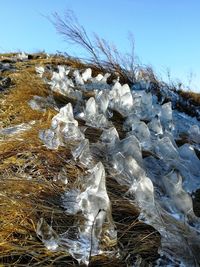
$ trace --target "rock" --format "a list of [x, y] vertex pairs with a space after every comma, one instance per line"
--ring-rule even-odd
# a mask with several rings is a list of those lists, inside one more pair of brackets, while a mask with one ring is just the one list
[[1, 78], [0, 76], [0, 86], [4, 87], [5, 88], [9, 87], [11, 84], [11, 78], [9, 77]]
[[11, 83], [12, 82], [10, 77], [0, 77], [0, 92], [3, 92], [10, 87]]

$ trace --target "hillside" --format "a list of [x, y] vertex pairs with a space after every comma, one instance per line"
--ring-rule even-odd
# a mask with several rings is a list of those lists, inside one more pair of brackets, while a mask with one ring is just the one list
[[13, 53], [0, 55], [0, 197], [1, 201], [0, 214], [1, 221], [0, 236], [0, 263], [4, 266], [169, 266], [200, 266], [200, 260], [200, 219], [200, 129], [200, 95], [190, 92], [179, 91], [161, 82], [144, 70], [139, 72], [136, 80], [132, 84], [120, 73], [107, 73], [106, 69], [102, 69], [76, 59], [59, 55]]

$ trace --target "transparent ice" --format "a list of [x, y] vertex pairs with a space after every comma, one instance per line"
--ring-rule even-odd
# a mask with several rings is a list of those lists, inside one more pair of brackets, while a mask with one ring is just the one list
[[83, 113], [79, 114], [79, 118], [80, 117], [84, 120], [85, 120], [87, 125], [89, 125], [93, 127], [100, 128], [108, 127], [111, 123], [110, 124], [104, 114], [100, 113], [99, 110], [98, 104], [96, 102], [94, 97], [90, 97], [86, 103], [85, 110], [84, 109]]
[[141, 122], [137, 122], [133, 124], [132, 125], [132, 132], [137, 138], [140, 142], [143, 147], [149, 146], [151, 141], [150, 138], [150, 132], [148, 127], [145, 122], [139, 121]]
[[116, 145], [113, 151], [113, 153], [121, 152], [125, 157], [128, 156], [132, 156], [138, 163], [142, 163], [142, 155], [140, 142], [138, 140], [134, 135], [132, 135], [120, 141]]
[[172, 111], [172, 107], [171, 102], [169, 102], [164, 104], [163, 104], [161, 108], [161, 116], [160, 118], [162, 126], [163, 124], [163, 129], [166, 130], [171, 131], [173, 128], [173, 124]]
[[134, 113], [135, 113], [140, 117], [138, 118], [145, 119], [150, 119], [152, 116], [153, 111], [152, 106], [152, 95], [151, 93], [147, 93], [144, 91], [132, 91], [133, 103], [133, 109]]
[[37, 121], [31, 121], [28, 123], [24, 123], [13, 126], [8, 127], [0, 129], [0, 137], [1, 135], [4, 136], [9, 136], [16, 135], [23, 132], [31, 129], [32, 127], [36, 122]]
[[45, 70], [46, 69], [42, 66], [37, 66], [39, 67], [35, 67], [35, 69], [39, 77], [42, 78]]
[[160, 122], [160, 118], [157, 116], [155, 116], [155, 117], [151, 119], [151, 120], [147, 125], [149, 129], [153, 134], [158, 135], [162, 135], [163, 133], [163, 131], [162, 126]]
[[188, 132], [189, 136], [190, 139], [194, 142], [198, 144], [200, 144], [200, 129], [198, 125], [192, 125], [189, 130]]
[[103, 75], [102, 74], [98, 74], [96, 77], [92, 78], [87, 82], [89, 83], [85, 83], [84, 88], [86, 91], [90, 91], [94, 90], [95, 91], [99, 91], [110, 90], [110, 86], [111, 85], [107, 84], [107, 80], [110, 75], [111, 74], [107, 73]]
[[109, 105], [112, 109], [116, 110], [122, 114], [122, 115], [127, 116], [131, 111], [133, 107], [133, 98], [129, 87], [128, 84], [121, 85], [118, 81], [113, 85], [112, 89], [109, 94], [110, 98], [110, 102]]
[[89, 144], [89, 140], [87, 139], [83, 139], [78, 146], [73, 149], [72, 154], [74, 159], [79, 161], [80, 163], [86, 167], [91, 167], [93, 165], [93, 161], [92, 156], [90, 150]]
[[73, 75], [75, 79], [75, 83], [77, 86], [81, 86], [84, 85], [84, 81], [79, 71], [80, 70], [75, 70], [73, 74]]
[[178, 148], [178, 151], [181, 158], [181, 161], [179, 169], [184, 180], [183, 181], [183, 185], [185, 190], [190, 193], [196, 191], [197, 188], [200, 188], [200, 161], [195, 152], [192, 146], [188, 144], [185, 144]]
[[33, 97], [28, 103], [30, 107], [34, 110], [43, 111], [47, 111], [45, 110], [49, 107], [56, 108], [56, 104], [54, 100], [51, 96], [44, 97], [38, 96], [33, 96]]
[[104, 143], [108, 145], [112, 146], [116, 145], [114, 144], [119, 141], [119, 136], [117, 131], [115, 127], [112, 127], [108, 129], [104, 129], [103, 132], [100, 137], [100, 140]]
[[61, 170], [53, 179], [54, 182], [59, 182], [65, 185], [69, 184], [68, 183], [68, 179], [66, 171], [63, 167]]
[[87, 82], [90, 78], [91, 80], [92, 72], [91, 68], [87, 68], [82, 74], [82, 78], [84, 82]]
[[134, 113], [132, 113], [128, 115], [125, 120], [123, 124], [123, 129], [127, 131], [130, 131], [135, 123], [136, 123], [140, 122], [140, 118]]
[[53, 72], [51, 80], [49, 83], [51, 87], [52, 91], [55, 91], [62, 94], [66, 95], [70, 94], [73, 90], [74, 85], [71, 79], [67, 78], [69, 77], [67, 76], [70, 70], [69, 68], [65, 68], [64, 66], [58, 66], [58, 72]]
[[75, 141], [84, 139], [84, 135], [83, 134], [80, 130], [78, 126], [78, 122], [74, 119], [73, 113], [73, 109], [71, 103], [68, 103], [67, 105], [61, 108], [58, 114], [53, 117], [51, 124], [51, 128], [47, 130], [43, 131], [40, 132], [40, 138], [45, 144], [48, 148], [56, 149], [61, 145], [69, 141]]
[[[105, 181], [105, 172], [103, 164], [100, 161], [97, 165], [88, 172], [90, 174], [84, 179], [83, 186], [83, 191], [76, 192], [74, 196], [75, 209], [73, 210], [71, 207], [70, 211], [81, 212], [84, 218], [83, 224], [79, 226], [77, 237], [75, 239], [71, 239], [69, 235], [61, 239], [61, 243], [69, 245], [69, 251], [78, 261], [83, 263], [88, 264], [90, 256], [96, 255], [101, 253], [100, 246], [100, 240], [105, 233], [112, 240], [116, 239], [116, 233], [114, 229], [114, 225], [111, 213], [111, 206], [109, 198], [107, 193]], [[68, 205], [67, 198], [71, 204], [71, 200], [67, 194], [66, 196], [67, 199], [63, 198], [64, 207], [66, 207], [66, 212], [68, 212]], [[107, 226], [106, 232], [104, 232], [104, 222]]]
[[59, 245], [59, 238], [55, 231], [53, 230], [51, 226], [48, 225], [46, 221], [42, 218], [41, 218], [38, 223], [36, 232], [38, 236], [44, 244], [45, 245], [47, 249], [54, 251], [58, 249]]
[[105, 90], [103, 91], [99, 91], [98, 94], [97, 93], [95, 100], [96, 98], [96, 103], [98, 104], [99, 112], [106, 115], [107, 113], [107, 111], [109, 103], [109, 96], [107, 91]]
[[174, 146], [172, 142], [168, 136], [166, 136], [158, 140], [155, 147], [155, 151], [158, 156], [162, 159], [166, 159], [164, 160], [169, 161], [179, 160], [179, 154], [177, 150]]

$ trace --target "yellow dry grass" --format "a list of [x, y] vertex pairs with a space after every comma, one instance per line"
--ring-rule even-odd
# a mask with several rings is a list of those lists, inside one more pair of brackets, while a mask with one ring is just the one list
[[37, 76], [32, 74], [29, 71], [25, 70], [24, 71], [10, 74], [10, 78], [11, 78], [14, 84], [13, 88], [6, 94], [0, 99], [0, 120], [3, 125], [1, 127], [5, 127], [22, 123], [26, 123], [35, 120], [42, 120], [46, 116], [47, 118], [47, 114], [43, 114], [43, 113], [39, 111], [35, 111], [30, 108], [27, 102], [32, 99], [34, 95], [46, 96], [48, 91], [47, 87]]

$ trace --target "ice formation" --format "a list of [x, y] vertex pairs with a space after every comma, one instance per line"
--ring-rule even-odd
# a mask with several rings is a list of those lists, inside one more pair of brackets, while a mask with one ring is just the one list
[[70, 103], [65, 106], [61, 108], [58, 114], [53, 117], [51, 124], [51, 128], [40, 132], [40, 138], [45, 144], [48, 148], [57, 149], [60, 145], [62, 146], [66, 143], [70, 141], [76, 141], [84, 139], [84, 135], [83, 134], [78, 127], [78, 123], [74, 118], [73, 113], [73, 109], [71, 103]]
[[150, 132], [148, 127], [147, 124], [142, 121], [135, 123], [132, 125], [132, 132], [137, 138], [140, 142], [143, 147], [150, 145], [151, 140], [150, 139]]
[[[69, 69], [64, 67], [59, 67], [58, 72], [54, 72], [50, 83], [51, 89], [67, 94], [76, 91], [93, 91], [94, 96], [84, 99], [80, 93], [78, 100], [79, 104], [76, 109], [76, 121], [73, 112], [72, 105], [68, 104], [60, 109], [58, 114], [53, 118], [50, 129], [40, 133], [40, 137], [48, 148], [55, 149], [61, 145], [65, 146], [69, 142], [73, 143], [72, 153], [73, 161], [88, 170], [85, 178], [81, 180], [81, 188], [73, 189], [66, 191], [62, 199], [66, 213], [74, 215], [80, 212], [85, 220], [75, 222], [76, 238], [71, 238], [70, 231], [60, 236], [56, 235], [51, 228], [46, 227], [49, 234], [47, 238], [43, 229], [43, 222], [39, 222], [38, 235], [49, 249], [66, 248], [71, 255], [80, 262], [89, 263], [91, 256], [104, 253], [101, 248], [101, 240], [106, 231], [110, 239], [117, 240], [111, 210], [111, 205], [106, 188], [106, 179], [104, 166], [100, 161], [95, 165], [96, 159], [91, 148], [96, 145], [104, 156], [104, 160], [110, 174], [118, 183], [127, 187], [126, 198], [129, 197], [131, 203], [136, 203], [140, 209], [140, 215], [139, 219], [152, 226], [161, 234], [161, 246], [159, 250], [160, 257], [154, 266], [199, 266], [200, 262], [199, 252], [200, 248], [200, 221], [194, 214], [191, 194], [200, 188], [200, 161], [195, 152], [199, 147], [199, 122], [173, 109], [173, 103], [169, 102], [164, 104], [151, 94], [150, 81], [138, 78], [131, 90], [127, 84], [123, 85], [117, 80], [112, 87], [106, 83], [109, 74], [92, 76], [92, 72], [89, 68], [82, 72], [78, 70], [73, 71], [73, 80], [68, 77]], [[97, 128], [102, 131], [98, 140], [87, 140], [78, 125], [78, 120], [84, 121], [87, 127]], [[123, 128], [125, 135], [122, 139], [110, 120], [114, 110], [119, 112], [124, 117]], [[186, 134], [190, 143], [178, 147], [176, 141], [180, 138], [182, 133]], [[144, 150], [149, 152], [143, 157]], [[104, 224], [109, 226], [105, 231]], [[57, 178], [62, 180], [62, 174]], [[39, 75], [43, 70], [38, 69]], [[165, 94], [167, 89], [162, 89]]]
[[79, 86], [84, 85], [84, 81], [82, 77], [79, 72], [79, 70], [75, 70], [73, 74], [74, 76], [76, 85]]
[[170, 130], [168, 131], [172, 130], [173, 125], [172, 120], [172, 111], [171, 102], [169, 102], [167, 103], [162, 105], [161, 110], [161, 122], [163, 126], [163, 128], [166, 130]]
[[[69, 238], [67, 236], [61, 239], [61, 243], [70, 246], [69, 251], [77, 260], [88, 264], [91, 256], [101, 254], [100, 241], [102, 236], [106, 234], [110, 239], [115, 240], [116, 238], [116, 233], [113, 221], [112, 219], [110, 201], [106, 190], [105, 181], [105, 172], [103, 164], [100, 161], [94, 168], [90, 170], [90, 174], [87, 178], [86, 182], [83, 186], [83, 191], [78, 193], [76, 197], [76, 201], [78, 204], [79, 210], [82, 214], [84, 218], [84, 223], [79, 227], [78, 232], [77, 240], [72, 240]], [[64, 203], [67, 209], [68, 204], [65, 198], [63, 198]], [[106, 229], [104, 229], [104, 224], [107, 223]]]
[[68, 179], [66, 171], [63, 167], [60, 172], [59, 171], [58, 175], [53, 178], [54, 183], [55, 182], [59, 182], [63, 184], [63, 185], [67, 185], [68, 183]]
[[82, 74], [82, 78], [84, 82], [87, 82], [90, 78], [91, 80], [92, 72], [91, 68], [87, 68]]
[[[80, 118], [86, 121], [86, 124], [94, 127], [101, 128], [108, 127], [110, 124], [107, 119], [105, 115], [99, 111], [99, 107], [97, 103], [96, 102], [94, 97], [90, 97], [86, 103], [86, 105], [84, 111], [81, 113], [79, 115]], [[103, 107], [104, 109], [103, 111], [106, 111], [104, 107]], [[102, 105], [101, 105], [101, 107], [104, 106]], [[102, 111], [102, 107], [101, 109]]]
[[149, 129], [149, 130], [153, 132], [153, 134], [158, 135], [162, 135], [163, 133], [162, 125], [161, 125], [159, 117], [156, 115], [155, 117], [151, 119], [151, 121], [147, 124]]
[[[93, 168], [89, 170], [87, 175], [82, 182], [82, 191], [78, 190], [72, 190], [65, 193], [62, 198], [63, 206], [67, 214], [74, 214], [81, 213], [82, 218], [81, 221], [76, 221], [75, 227], [65, 233], [59, 235], [42, 219], [38, 222], [37, 233], [39, 237], [48, 249], [53, 250], [67, 250], [78, 262], [82, 262], [88, 264], [91, 256], [97, 255], [103, 253], [100, 242], [104, 235], [113, 241], [118, 239], [111, 213], [111, 204], [107, 193], [105, 181], [105, 170], [103, 164], [99, 161]], [[74, 238], [71, 237], [75, 234]], [[73, 233], [69, 232], [73, 230]]]
[[189, 133], [189, 138], [194, 142], [198, 144], [200, 144], [200, 127], [199, 129], [198, 125], [194, 125], [192, 126], [191, 126], [188, 133]]
[[84, 89], [87, 91], [97, 90], [95, 91], [97, 91], [110, 89], [110, 85], [107, 84], [107, 80], [110, 75], [111, 74], [107, 73], [103, 75], [101, 74], [99, 74], [95, 77], [93, 78], [92, 76], [91, 79], [90, 78], [89, 83], [85, 83], [84, 85]]
[[101, 136], [100, 137], [101, 142], [112, 147], [116, 144], [115, 143], [119, 141], [119, 136], [117, 131], [115, 127], [112, 127], [108, 129], [104, 129], [104, 130]]
[[133, 107], [133, 98], [129, 87], [128, 84], [121, 85], [118, 81], [113, 85], [113, 86], [110, 92], [109, 93], [110, 97], [110, 101], [109, 105], [112, 109], [116, 110], [122, 114], [122, 115], [127, 116], [130, 111], [131, 113], [131, 111]]
[[59, 240], [58, 235], [56, 233], [52, 228], [52, 227], [48, 225], [46, 221], [42, 218], [41, 218], [37, 225], [37, 229], [36, 231], [38, 236], [42, 241], [46, 247], [48, 249], [53, 251], [57, 250], [59, 245], [58, 246]]
[[97, 94], [95, 99], [99, 109], [99, 112], [105, 115], [108, 113], [109, 98], [108, 93], [105, 89], [104, 91], [99, 91], [99, 93]]
[[[79, 227], [78, 232], [77, 240], [71, 240], [67, 235], [61, 239], [61, 244], [68, 244], [70, 253], [79, 261], [81, 261], [87, 264], [89, 263], [89, 257], [97, 254], [101, 253], [100, 248], [100, 244], [99, 242], [104, 231], [109, 235], [111, 239], [116, 239], [116, 233], [114, 229], [114, 224], [112, 219], [110, 201], [106, 190], [105, 181], [105, 172], [103, 164], [100, 162], [89, 170], [89, 174], [83, 183], [83, 191], [78, 191], [75, 197], [75, 203], [76, 207], [70, 210], [76, 213], [79, 211], [83, 215], [85, 222]], [[68, 200], [71, 201], [67, 192], [67, 197], [63, 196], [63, 203], [65, 209], [66, 207], [66, 212], [68, 212]], [[104, 223], [108, 223], [109, 227], [104, 230]]]
[[32, 126], [36, 123], [36, 121], [32, 121], [28, 123], [24, 123], [9, 127], [4, 128], [0, 130], [0, 137], [2, 134], [2, 136], [6, 135], [4, 136], [10, 136], [15, 135], [19, 133], [21, 133], [25, 131], [30, 130]]
[[28, 60], [28, 55], [24, 52], [22, 52], [18, 54], [17, 57], [19, 59], [22, 61]]
[[93, 162], [92, 157], [89, 146], [89, 140], [87, 139], [83, 139], [79, 145], [72, 151], [72, 154], [75, 160], [77, 160], [83, 165], [87, 167], [91, 167]]
[[45, 68], [41, 66], [37, 66], [39, 67], [35, 67], [35, 69], [40, 78], [42, 78], [45, 71]]
[[49, 107], [54, 107], [52, 108], [56, 107], [56, 104], [54, 100], [51, 96], [46, 97], [36, 96], [38, 95], [34, 96], [33, 97], [28, 103], [30, 107], [34, 110], [43, 111], [47, 111], [45, 110]]
[[[75, 86], [73, 81], [68, 75], [71, 69], [68, 66], [67, 68], [63, 66], [58, 66], [58, 71], [56, 72], [54, 71], [52, 75], [51, 81], [49, 83], [50, 87], [53, 92], [57, 92], [65, 96], [70, 97], [73, 99], [75, 99], [80, 100], [82, 97], [82, 93], [80, 90], [74, 89]], [[84, 83], [80, 75], [78, 71], [76, 72], [75, 70], [75, 84], [80, 84], [82, 80], [82, 84]]]

